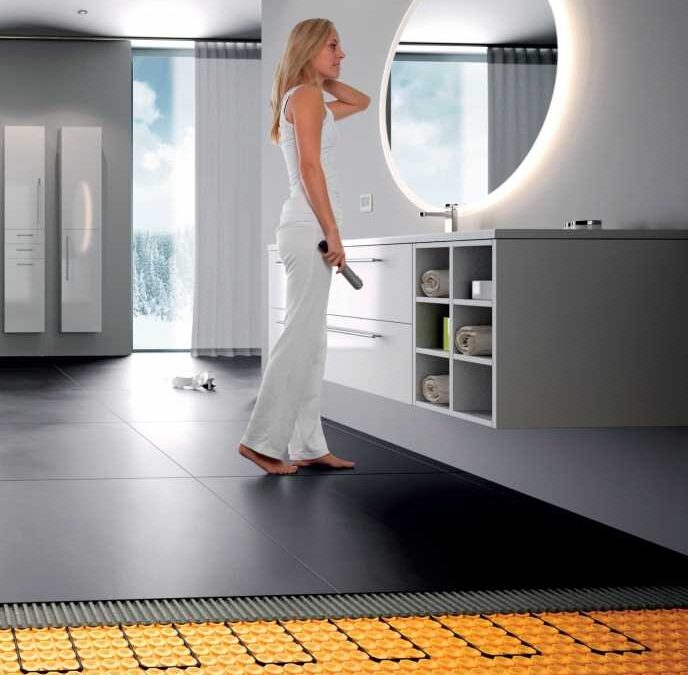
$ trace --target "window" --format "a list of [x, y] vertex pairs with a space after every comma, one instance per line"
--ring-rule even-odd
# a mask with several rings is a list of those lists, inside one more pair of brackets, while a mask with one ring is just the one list
[[133, 56], [133, 280], [134, 350], [159, 350], [190, 349], [191, 341], [194, 265], [195, 183], [194, 95], [195, 91], [193, 49], [134, 49]]

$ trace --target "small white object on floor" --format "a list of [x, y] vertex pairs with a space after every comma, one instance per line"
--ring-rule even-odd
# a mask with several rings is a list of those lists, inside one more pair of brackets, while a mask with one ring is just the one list
[[216, 387], [215, 382], [215, 378], [209, 375], [208, 371], [204, 371], [190, 377], [181, 377], [183, 376], [174, 377], [172, 381], [172, 386], [175, 388], [182, 388], [189, 387], [195, 390], [204, 391], [215, 391]]

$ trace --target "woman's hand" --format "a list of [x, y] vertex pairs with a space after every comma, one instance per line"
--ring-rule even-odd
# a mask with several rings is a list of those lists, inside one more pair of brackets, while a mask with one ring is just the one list
[[330, 265], [339, 267], [337, 274], [345, 264], [345, 253], [338, 230], [332, 234], [326, 235], [326, 240], [328, 248], [328, 252], [322, 254]]

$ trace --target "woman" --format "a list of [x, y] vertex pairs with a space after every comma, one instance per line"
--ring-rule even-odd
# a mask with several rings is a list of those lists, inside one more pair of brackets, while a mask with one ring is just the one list
[[[338, 266], [337, 274], [345, 264], [345, 255], [339, 233], [342, 211], [335, 153], [338, 133], [333, 122], [366, 109], [371, 99], [367, 95], [337, 80], [344, 56], [337, 31], [330, 20], [317, 18], [302, 21], [293, 28], [275, 74], [271, 102], [273, 113], [271, 139], [281, 146], [289, 175], [290, 195], [284, 204], [276, 233], [278, 250], [285, 265], [287, 306], [284, 329], [273, 347], [251, 418], [239, 446], [239, 454], [253, 461], [269, 474], [292, 474], [300, 466], [319, 464], [332, 468], [352, 468], [354, 463], [335, 456], [328, 451], [320, 420], [320, 393], [327, 348], [326, 313], [333, 266]], [[327, 240], [328, 252], [323, 254], [317, 246], [322, 239]], [[335, 101], [324, 103], [323, 90], [336, 97]]]

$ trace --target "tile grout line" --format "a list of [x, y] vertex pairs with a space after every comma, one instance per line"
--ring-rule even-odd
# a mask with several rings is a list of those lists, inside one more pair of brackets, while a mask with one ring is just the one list
[[[231, 511], [237, 515], [255, 531], [283, 550], [289, 556], [295, 560], [309, 572], [319, 579], [335, 592], [339, 592], [339, 589], [328, 581], [282, 544], [252, 522], [242, 513], [235, 508], [225, 500], [212, 489], [200, 480], [173, 458], [160, 448], [151, 440], [127, 421], [123, 419], [105, 403], [99, 399], [97, 400], [108, 410], [136, 433], [154, 447], [162, 454], [188, 474], [198, 485], [211, 494]], [[80, 387], [82, 386], [68, 374], [63, 373]]]

